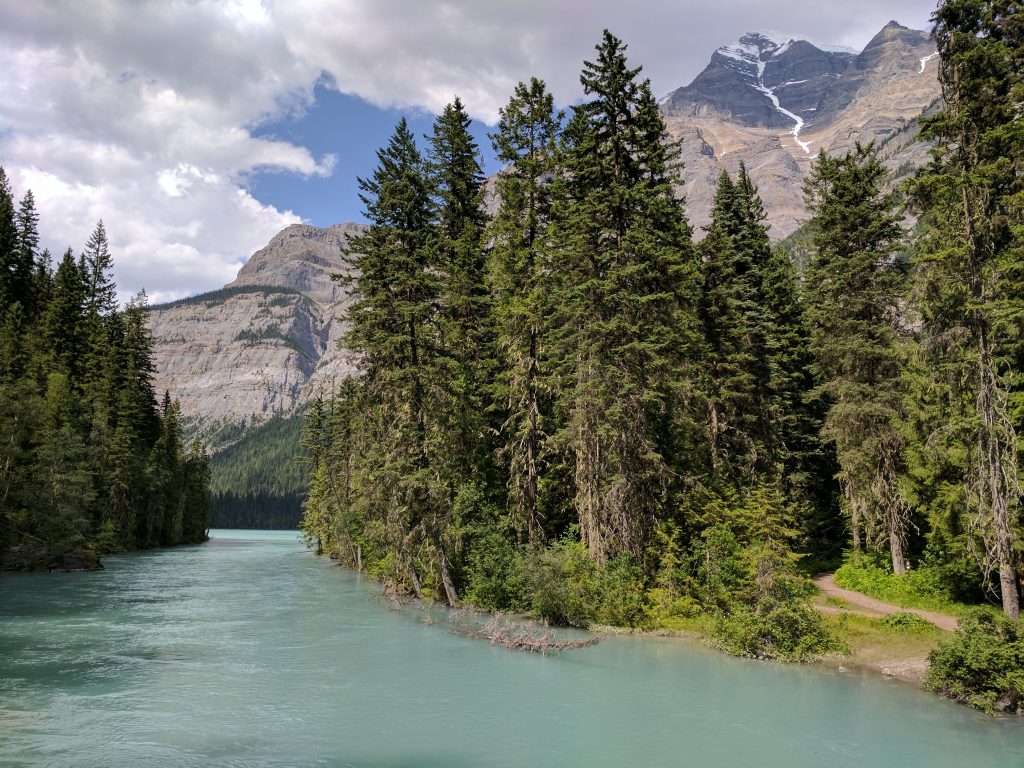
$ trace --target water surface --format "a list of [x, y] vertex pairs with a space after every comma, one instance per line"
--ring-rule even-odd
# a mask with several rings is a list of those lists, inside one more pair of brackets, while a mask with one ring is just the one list
[[993, 720], [896, 682], [869, 676], [732, 659], [685, 641], [613, 637], [597, 646], [546, 658], [512, 652], [452, 633], [446, 620], [426, 624], [420, 609], [392, 610], [373, 585], [306, 552], [294, 533], [216, 531], [208, 544], [108, 558], [100, 573], [0, 575], [0, 766], [143, 768], [147, 766], [360, 766], [400, 768], [419, 766], [692, 766], [696, 768], [822, 768], [831, 766], [1011, 768], [1024, 765], [1024, 723]]

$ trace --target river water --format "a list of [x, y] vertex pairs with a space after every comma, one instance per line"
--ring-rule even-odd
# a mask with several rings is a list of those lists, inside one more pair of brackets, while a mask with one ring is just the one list
[[215, 531], [206, 545], [111, 557], [104, 572], [59, 575], [9, 574], [0, 576], [0, 766], [139, 768], [147, 766], [369, 766], [380, 768], [499, 766], [672, 766], [757, 768], [855, 766], [1010, 768], [1024, 765], [1024, 723], [987, 718], [904, 685], [872, 676], [732, 659], [687, 641], [618, 637], [552, 658], [516, 653], [453, 633], [445, 614], [433, 622], [417, 607], [394, 611], [372, 584], [307, 553], [294, 533]]

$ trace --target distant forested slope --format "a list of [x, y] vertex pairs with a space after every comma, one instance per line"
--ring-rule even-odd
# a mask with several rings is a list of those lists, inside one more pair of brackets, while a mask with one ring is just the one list
[[222, 428], [214, 438], [217, 443], [226, 446], [215, 452], [211, 460], [212, 490], [211, 527], [228, 528], [286, 529], [296, 528], [301, 517], [301, 506], [307, 486], [300, 460], [303, 453], [301, 438], [304, 412], [301, 408], [295, 415], [275, 417], [252, 427], [246, 422]]

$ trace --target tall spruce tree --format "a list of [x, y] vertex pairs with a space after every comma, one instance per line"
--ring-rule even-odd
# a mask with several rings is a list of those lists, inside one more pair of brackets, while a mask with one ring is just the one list
[[796, 503], [804, 514], [798, 521], [805, 536], [820, 541], [830, 505], [828, 487], [819, 480], [826, 458], [820, 446], [818, 405], [807, 398], [815, 383], [810, 371], [809, 332], [799, 298], [795, 270], [785, 253], [771, 248], [763, 205], [756, 187], [741, 163], [735, 183], [726, 172], [720, 178], [707, 235], [698, 247], [702, 265], [702, 289], [699, 310], [705, 342], [704, 363], [709, 438], [713, 473], [720, 490], [749, 488], [760, 484], [777, 485], [788, 503]]
[[508, 467], [508, 487], [513, 508], [514, 526], [520, 537], [535, 543], [544, 536], [541, 485], [545, 431], [544, 420], [551, 403], [544, 382], [543, 361], [547, 353], [543, 346], [548, 330], [550, 276], [554, 267], [546, 231], [551, 223], [552, 186], [558, 165], [558, 144], [563, 114], [555, 109], [554, 101], [544, 82], [533, 77], [529, 84], [519, 82], [508, 104], [501, 110], [497, 130], [491, 137], [497, 157], [505, 166], [495, 183], [499, 205], [489, 232], [492, 242], [489, 271], [500, 368], [497, 374], [497, 399], [502, 408], [502, 451]]
[[908, 507], [900, 493], [897, 482], [903, 469], [904, 440], [898, 428], [903, 415], [898, 339], [900, 331], [899, 303], [905, 284], [905, 271], [895, 257], [902, 235], [893, 196], [882, 191], [886, 173], [872, 146], [857, 145], [855, 150], [838, 159], [820, 152], [805, 186], [806, 201], [813, 214], [810, 224], [815, 249], [806, 276], [813, 351], [829, 408], [824, 423], [824, 435], [835, 444], [840, 471], [839, 477], [848, 509], [855, 553], [861, 551], [863, 531], [871, 548], [887, 545], [895, 574], [906, 571], [905, 545], [911, 521]]
[[669, 464], [681, 404], [688, 383], [687, 354], [692, 348], [692, 262], [689, 227], [675, 194], [677, 150], [665, 142], [665, 128], [647, 83], [636, 80], [641, 68], [629, 68], [623, 43], [606, 30], [593, 62], [586, 61], [580, 80], [589, 101], [577, 106], [563, 136], [564, 168], [559, 178], [560, 196], [554, 229], [560, 272], [554, 303], [559, 307], [553, 337], [561, 381], [558, 401], [566, 420], [559, 439], [571, 456], [575, 480], [575, 505], [582, 539], [592, 557], [600, 563], [622, 552], [641, 558], [653, 526], [662, 518], [675, 478]]
[[435, 414], [440, 429], [447, 432], [447, 447], [437, 458], [447, 460], [443, 472], [451, 496], [444, 506], [460, 504], [465, 523], [483, 511], [462, 505], [457, 499], [483, 498], [494, 484], [493, 429], [487, 383], [496, 372], [483, 236], [486, 224], [483, 202], [483, 177], [479, 148], [470, 132], [471, 120], [458, 96], [437, 116], [430, 136], [426, 167], [434, 200], [435, 222], [432, 235], [433, 263], [441, 277], [438, 300], [441, 340], [436, 363], [446, 369], [439, 373], [439, 382], [447, 389], [450, 406]]
[[362, 368], [371, 435], [377, 444], [368, 469], [374, 482], [367, 484], [369, 514], [381, 523], [388, 546], [396, 556], [390, 577], [409, 585], [418, 595], [423, 593], [424, 582], [442, 589], [451, 605], [459, 600], [445, 539], [451, 489], [435, 484], [438, 471], [448, 461], [449, 433], [441, 422], [451, 405], [443, 377], [440, 306], [441, 284], [433, 238], [435, 214], [426, 167], [406, 122], [402, 118], [387, 146], [377, 152], [378, 164], [371, 178], [358, 180], [370, 230], [349, 242], [349, 262], [353, 269], [356, 298], [347, 312], [350, 329], [344, 340]]
[[16, 301], [15, 277], [18, 266], [18, 237], [15, 202], [12, 189], [5, 171], [0, 166], [0, 312]]
[[16, 216], [17, 241], [10, 287], [12, 294], [23, 306], [29, 317], [34, 317], [37, 311], [36, 280], [35, 272], [37, 267], [39, 238], [38, 229], [38, 220], [33, 193], [29, 189], [22, 198]]
[[1019, 617], [1020, 522], [1021, 492], [1019, 481], [1020, 441], [1018, 434], [1024, 413], [1020, 374], [1024, 356], [1024, 186], [1020, 170], [1024, 157], [1024, 130], [1020, 113], [1024, 82], [1024, 30], [1020, 3], [1013, 0], [945, 0], [934, 14], [934, 36], [940, 57], [939, 77], [943, 95], [943, 110], [926, 121], [921, 136], [934, 143], [933, 160], [912, 183], [912, 198], [925, 226], [915, 265], [920, 278], [922, 323], [920, 372], [928, 381], [915, 418], [923, 443], [943, 448], [923, 455], [930, 467], [923, 476], [944, 477], [962, 485], [963, 493], [932, 494], [933, 524], [953, 536], [963, 530], [968, 548], [974, 550], [986, 583], [997, 587], [1005, 614]]
[[96, 225], [82, 253], [82, 259], [87, 288], [86, 295], [88, 312], [92, 315], [105, 316], [113, 312], [117, 306], [116, 291], [112, 277], [113, 261], [104, 224], [101, 219]]
[[704, 369], [706, 374], [709, 446], [713, 470], [718, 477], [750, 481], [756, 472], [759, 451], [757, 429], [759, 418], [757, 373], [763, 362], [764, 340], [759, 333], [757, 317], [765, 312], [760, 299], [759, 274], [743, 241], [746, 227], [741, 192], [728, 174], [724, 172], [719, 176], [709, 230], [698, 248], [702, 267], [702, 288], [698, 311], [706, 345]]

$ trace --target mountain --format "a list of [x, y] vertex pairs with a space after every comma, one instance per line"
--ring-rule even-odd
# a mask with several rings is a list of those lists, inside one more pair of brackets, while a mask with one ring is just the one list
[[157, 392], [168, 391], [182, 402], [183, 412], [194, 428], [209, 434], [216, 428], [251, 416], [257, 421], [278, 414], [289, 414], [320, 391], [332, 389], [333, 382], [353, 372], [337, 345], [343, 330], [338, 320], [348, 302], [348, 291], [330, 276], [347, 271], [341, 255], [350, 235], [361, 230], [361, 224], [342, 224], [327, 228], [299, 225], [288, 226], [248, 260], [235, 279], [221, 290], [150, 308], [150, 326], [153, 334]]
[[[802, 196], [802, 181], [817, 150], [841, 153], [857, 142], [877, 141], [884, 159], [899, 176], [924, 163], [928, 148], [915, 140], [915, 119], [939, 99], [934, 47], [927, 34], [890, 22], [858, 53], [775, 32], [751, 32], [715, 51], [705, 69], [689, 84], [670, 93], [660, 103], [671, 135], [682, 142], [687, 209], [698, 236], [708, 220], [717, 178], [723, 169], [734, 173], [742, 160], [760, 189], [775, 240], [793, 233], [806, 217]], [[151, 308], [158, 390], [179, 398], [192, 427], [227, 446], [233, 427], [245, 420], [250, 425], [293, 412], [317, 393], [334, 389], [331, 383], [352, 373], [351, 365], [337, 348], [343, 329], [338, 319], [350, 298], [344, 286], [331, 277], [346, 270], [341, 253], [351, 235], [362, 230], [359, 224], [341, 224], [326, 228], [295, 224], [285, 229], [249, 259], [234, 281], [218, 291]]]
[[926, 147], [915, 141], [915, 120], [940, 97], [933, 43], [926, 32], [909, 29], [893, 21], [886, 25], [859, 53], [773, 32], [749, 32], [733, 43], [716, 49], [705, 69], [689, 84], [666, 95], [660, 104], [671, 135], [682, 142], [687, 210], [697, 231], [708, 223], [716, 181], [722, 169], [734, 173], [742, 160], [759, 186], [775, 240], [788, 236], [805, 217], [801, 185], [814, 156], [822, 149], [831, 154], [849, 150], [855, 142], [876, 142], [888, 167], [904, 173], [926, 161]]

